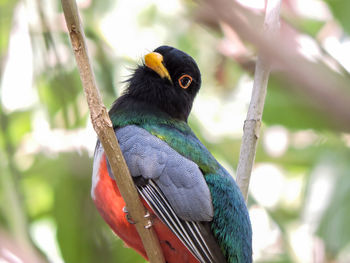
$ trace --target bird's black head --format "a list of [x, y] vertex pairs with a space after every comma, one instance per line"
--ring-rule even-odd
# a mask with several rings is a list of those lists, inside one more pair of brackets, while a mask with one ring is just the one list
[[[143, 65], [138, 66], [131, 78], [128, 81], [128, 86], [122, 98], [127, 100], [130, 99], [136, 104], [141, 104], [164, 112], [168, 114], [173, 118], [186, 121], [191, 110], [194, 99], [201, 85], [201, 77], [199, 69], [194, 59], [187, 54], [175, 48], [168, 46], [161, 46], [145, 56]], [[114, 106], [118, 107], [118, 100]]]

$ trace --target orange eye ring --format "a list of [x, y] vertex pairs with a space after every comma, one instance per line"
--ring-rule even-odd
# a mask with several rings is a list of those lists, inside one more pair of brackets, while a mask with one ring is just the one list
[[[192, 82], [192, 80], [193, 80], [191, 76], [187, 74], [185, 74], [181, 76], [178, 80], [178, 82], [181, 88], [186, 89], [189, 87]], [[187, 77], [187, 82], [186, 80]]]

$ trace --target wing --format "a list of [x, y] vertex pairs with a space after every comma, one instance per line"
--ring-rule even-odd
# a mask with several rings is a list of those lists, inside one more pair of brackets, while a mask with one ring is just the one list
[[[184, 157], [174, 150], [166, 143], [149, 133], [145, 130], [134, 125], [130, 125], [117, 130], [116, 133], [120, 146], [132, 176], [137, 179], [142, 178], [142, 183], [137, 184], [138, 191], [157, 215], [173, 232], [200, 262], [205, 263], [222, 263], [226, 261], [211, 231], [209, 222], [213, 217], [213, 207], [210, 192], [202, 173], [195, 163]], [[110, 168], [108, 173], [112, 174]]]
[[166, 197], [171, 206], [177, 215], [182, 219], [192, 221], [211, 221], [213, 217], [213, 209], [211, 195], [202, 173], [196, 164], [178, 153], [166, 143], [158, 138], [152, 135], [145, 130], [136, 126], [131, 125], [117, 130], [116, 134], [122, 151], [130, 172], [133, 177], [137, 177], [142, 176], [145, 180], [152, 179]]

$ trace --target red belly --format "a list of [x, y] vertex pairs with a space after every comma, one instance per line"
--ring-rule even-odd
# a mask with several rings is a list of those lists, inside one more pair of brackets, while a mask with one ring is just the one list
[[[98, 173], [99, 179], [94, 191], [95, 198], [94, 199], [95, 204], [101, 215], [116, 234], [130, 247], [134, 249], [145, 258], [147, 258], [144, 248], [134, 225], [128, 222], [125, 216], [126, 215], [122, 210], [125, 205], [125, 203], [114, 180], [109, 177], [106, 162], [105, 156], [102, 156], [99, 171]], [[200, 263], [189, 251], [175, 235], [171, 232], [167, 226], [158, 219], [150, 207], [142, 200], [144, 204], [150, 213], [153, 219], [153, 226], [158, 237], [165, 259], [167, 263]]]

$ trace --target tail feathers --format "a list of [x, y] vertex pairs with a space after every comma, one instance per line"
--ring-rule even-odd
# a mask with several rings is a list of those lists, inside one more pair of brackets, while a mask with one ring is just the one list
[[138, 190], [141, 195], [146, 201], [157, 215], [171, 230], [197, 259], [202, 263], [225, 263], [226, 261], [217, 242], [212, 233], [208, 222], [202, 222], [186, 221], [181, 219], [177, 216], [162, 192], [151, 179], [148, 184], [138, 185]]

